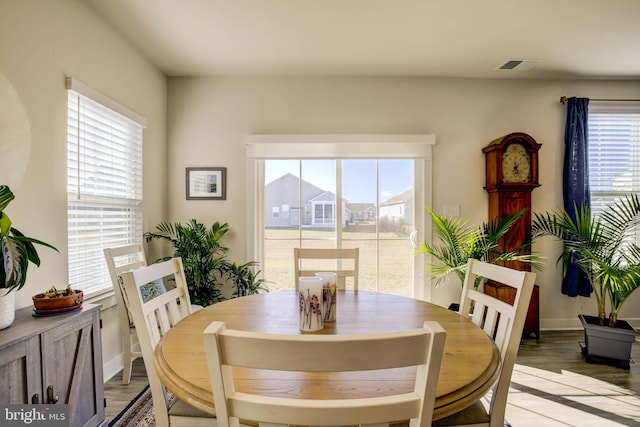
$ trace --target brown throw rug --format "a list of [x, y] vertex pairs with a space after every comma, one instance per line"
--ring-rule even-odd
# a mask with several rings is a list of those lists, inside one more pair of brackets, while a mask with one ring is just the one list
[[[153, 404], [150, 387], [147, 385], [113, 420], [109, 422], [109, 427], [155, 427], [155, 417], [153, 413]], [[167, 392], [168, 398], [171, 403], [176, 397], [169, 392]]]

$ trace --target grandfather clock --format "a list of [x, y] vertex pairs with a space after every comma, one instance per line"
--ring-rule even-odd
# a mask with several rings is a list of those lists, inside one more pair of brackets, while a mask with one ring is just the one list
[[[538, 152], [541, 146], [530, 136], [524, 133], [512, 133], [495, 140], [481, 150], [485, 153], [486, 169], [486, 182], [485, 189], [489, 195], [489, 222], [526, 209], [526, 213], [515, 223], [509, 236], [505, 236], [499, 243], [500, 251], [509, 251], [520, 247], [529, 241], [531, 230], [531, 193], [538, 185]], [[507, 267], [530, 271], [530, 266], [525, 263], [513, 261], [505, 263]], [[530, 246], [524, 248], [524, 253], [530, 253]]]
[[[541, 147], [532, 137], [524, 133], [512, 133], [495, 140], [481, 150], [485, 153], [486, 169], [486, 182], [485, 189], [489, 195], [489, 221], [494, 221], [505, 216], [514, 214], [526, 208], [526, 213], [518, 219], [508, 234], [499, 241], [499, 249], [504, 252], [515, 250], [530, 254], [531, 250], [529, 243], [531, 232], [531, 194], [534, 189], [540, 186], [538, 182], [538, 152]], [[528, 336], [532, 331], [539, 339], [538, 288], [536, 284], [532, 297], [523, 333]], [[507, 286], [494, 283], [485, 284], [485, 292], [506, 302], [513, 303], [515, 296], [515, 290]], [[505, 266], [519, 270], [531, 271], [530, 264], [514, 261], [507, 261]]]

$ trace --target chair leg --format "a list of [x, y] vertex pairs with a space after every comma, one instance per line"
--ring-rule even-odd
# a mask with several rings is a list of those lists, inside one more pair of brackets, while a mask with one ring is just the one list
[[124, 361], [123, 371], [122, 382], [123, 385], [126, 385], [130, 383], [132, 368], [132, 361], [130, 357], [129, 359]]
[[122, 384], [129, 384], [130, 382], [132, 370], [132, 364], [133, 360], [131, 348], [131, 337], [129, 334], [125, 337], [123, 337], [123, 365]]

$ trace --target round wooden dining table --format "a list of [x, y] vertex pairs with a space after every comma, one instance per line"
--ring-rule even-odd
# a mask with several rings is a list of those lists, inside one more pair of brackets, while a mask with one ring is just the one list
[[[376, 292], [338, 290], [336, 322], [326, 322], [323, 330], [313, 334], [358, 334], [397, 331], [422, 327], [424, 321], [438, 321], [447, 333], [435, 404], [434, 420], [458, 412], [479, 400], [493, 385], [499, 373], [501, 355], [492, 339], [472, 322], [456, 313], [441, 307], [418, 299]], [[278, 334], [299, 334], [298, 292], [292, 290], [265, 293], [233, 299], [212, 305], [191, 314], [174, 326], [160, 341], [155, 350], [155, 368], [161, 381], [179, 398], [195, 407], [215, 415], [215, 410], [203, 338], [204, 329], [213, 321], [225, 321], [227, 328]], [[316, 399], [370, 397], [413, 390], [415, 368], [408, 368], [369, 372], [333, 373], [305, 373], [262, 371], [235, 368], [236, 390], [268, 395]]]

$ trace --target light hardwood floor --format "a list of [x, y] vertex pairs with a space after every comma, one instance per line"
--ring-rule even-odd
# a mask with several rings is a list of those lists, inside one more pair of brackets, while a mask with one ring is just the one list
[[141, 357], [134, 360], [130, 383], [126, 385], [122, 384], [122, 371], [104, 384], [105, 390], [106, 407], [105, 409], [107, 421], [110, 421], [122, 411], [148, 384], [144, 363]]
[[534, 339], [525, 339], [521, 343], [511, 382], [506, 417], [513, 427], [528, 426], [548, 427], [557, 426], [640, 426], [640, 343], [636, 342], [632, 347], [632, 357], [638, 364], [631, 363], [629, 370], [603, 364], [594, 364], [586, 363], [580, 351], [578, 343], [584, 340], [584, 335], [582, 331], [556, 331], [542, 332], [539, 343]]
[[[633, 345], [632, 357], [638, 364], [631, 363], [629, 370], [603, 364], [587, 364], [580, 352], [578, 343], [583, 340], [583, 331], [543, 331], [538, 341], [532, 338], [524, 339], [521, 344], [512, 379], [508, 402], [506, 417], [513, 427], [538, 427], [571, 426], [581, 427], [640, 426], [640, 342]], [[139, 358], [135, 360], [131, 383], [123, 386], [119, 374], [105, 383], [106, 410], [107, 418], [112, 420], [147, 384], [143, 361]]]

